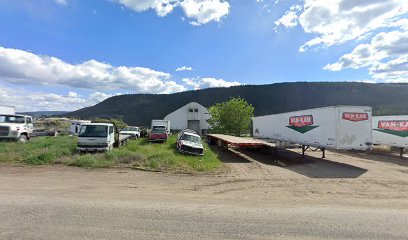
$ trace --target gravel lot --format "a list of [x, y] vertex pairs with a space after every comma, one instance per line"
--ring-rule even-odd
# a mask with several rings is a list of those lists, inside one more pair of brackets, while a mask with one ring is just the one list
[[219, 152], [224, 160], [224, 168], [214, 173], [193, 175], [145, 172], [119, 168], [91, 170], [56, 165], [49, 166], [0, 165], [0, 239], [277, 239], [408, 239], [408, 160], [391, 156], [361, 153], [328, 152], [326, 160], [319, 159], [319, 152], [308, 153], [306, 160], [301, 159], [297, 149], [289, 151], [281, 151], [277, 157], [267, 152], [241, 151], [245, 158], [223, 151]]

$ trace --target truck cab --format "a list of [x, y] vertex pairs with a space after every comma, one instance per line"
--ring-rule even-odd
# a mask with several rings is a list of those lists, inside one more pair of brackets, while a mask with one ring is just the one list
[[82, 125], [78, 134], [78, 143], [77, 150], [80, 152], [104, 152], [112, 150], [114, 146], [115, 140], [115, 130], [113, 124], [105, 123], [87, 123]]
[[0, 140], [15, 140], [21, 142], [25, 142], [29, 140], [34, 128], [33, 124], [33, 120], [31, 116], [24, 115], [6, 114], [0, 114]]
[[121, 130], [119, 134], [126, 135], [132, 136], [130, 137], [134, 139], [140, 138], [140, 128], [135, 126], [129, 126], [125, 128], [126, 129]]

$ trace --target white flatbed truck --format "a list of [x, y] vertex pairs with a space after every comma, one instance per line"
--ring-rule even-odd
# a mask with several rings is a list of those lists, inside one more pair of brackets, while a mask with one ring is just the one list
[[127, 144], [127, 142], [131, 139], [131, 135], [122, 135], [117, 133], [113, 124], [107, 123], [86, 123], [82, 124], [81, 128], [78, 134], [78, 145], [77, 150], [80, 152], [104, 152], [111, 151], [115, 147], [119, 147]]

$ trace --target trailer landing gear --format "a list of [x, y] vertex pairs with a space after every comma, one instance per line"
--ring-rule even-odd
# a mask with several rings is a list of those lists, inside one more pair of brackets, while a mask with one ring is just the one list
[[403, 159], [404, 149], [405, 148], [400, 148], [400, 158]]
[[313, 149], [309, 146], [303, 145], [302, 146], [302, 158], [305, 158], [305, 152], [309, 149], [313, 151], [321, 150], [322, 152], [322, 159], [325, 159], [326, 158], [325, 154], [325, 150], [326, 150], [324, 147], [320, 148], [320, 147]]

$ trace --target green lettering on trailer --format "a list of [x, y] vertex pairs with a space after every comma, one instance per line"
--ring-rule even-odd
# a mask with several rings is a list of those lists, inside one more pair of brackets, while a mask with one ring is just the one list
[[303, 134], [308, 132], [320, 126], [314, 126], [310, 125], [308, 126], [299, 127], [293, 126], [286, 126], [289, 128], [293, 130]]
[[406, 137], [408, 137], [408, 131], [398, 131], [394, 130], [382, 129], [373, 129], [376, 131], [383, 132], [381, 133], [389, 134], [405, 138]]

